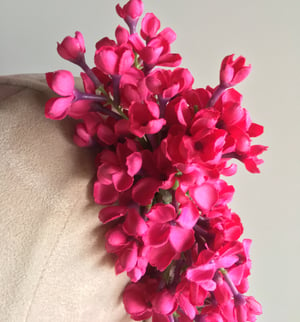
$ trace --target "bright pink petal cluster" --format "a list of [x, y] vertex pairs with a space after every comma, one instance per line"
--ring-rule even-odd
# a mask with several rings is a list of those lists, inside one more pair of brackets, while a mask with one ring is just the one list
[[[116, 256], [115, 268], [116, 274], [126, 272], [130, 280], [123, 293], [124, 306], [131, 318], [140, 321], [151, 318], [155, 322], [188, 322], [195, 321], [218, 322], [238, 322], [255, 321], [257, 315], [262, 313], [260, 304], [251, 296], [246, 295], [251, 266], [249, 251], [251, 239], [239, 240], [243, 232], [240, 217], [228, 207], [235, 189], [226, 183], [223, 177], [233, 175], [237, 170], [236, 160], [241, 161], [249, 172], [256, 173], [260, 171], [258, 167], [263, 161], [258, 157], [267, 147], [251, 143], [253, 138], [263, 134], [263, 127], [252, 122], [248, 111], [242, 106], [242, 96], [233, 87], [247, 77], [250, 71], [250, 65], [245, 65], [245, 57], [226, 56], [221, 64], [219, 84], [215, 87], [193, 88], [194, 79], [189, 70], [180, 67], [181, 57], [170, 50], [176, 36], [172, 29], [166, 28], [160, 31], [160, 20], [152, 13], [147, 13], [142, 20], [140, 34], [136, 29], [138, 21], [143, 12], [143, 2], [139, 0], [130, 0], [124, 6], [116, 5], [117, 14], [128, 24], [129, 31], [120, 25], [115, 30], [115, 39], [103, 38], [97, 42], [94, 59], [95, 67], [89, 68], [85, 61], [85, 49], [83, 36], [77, 31], [74, 38], [68, 36], [57, 46], [60, 56], [80, 66], [84, 93], [75, 88], [75, 83], [72, 73], [63, 70], [46, 74], [48, 85], [59, 97], [51, 98], [46, 105], [46, 117], [53, 119], [61, 119], [68, 116], [78, 119], [73, 141], [80, 147], [92, 147], [97, 151], [95, 179], [93, 193], [95, 202], [104, 206], [99, 213], [99, 219], [109, 226], [105, 238], [106, 251]], [[160, 68], [159, 66], [170, 67], [175, 69]]]

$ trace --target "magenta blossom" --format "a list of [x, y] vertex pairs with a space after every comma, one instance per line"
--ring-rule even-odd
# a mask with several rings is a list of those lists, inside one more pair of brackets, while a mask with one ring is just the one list
[[130, 123], [130, 131], [137, 136], [140, 137], [144, 136], [146, 134], [154, 134], [160, 131], [163, 126], [166, 122], [164, 118], [160, 118], [160, 112], [159, 107], [156, 103], [151, 101], [148, 101], [143, 103], [135, 102], [131, 104], [128, 111]]
[[77, 100], [76, 95], [74, 78], [71, 72], [64, 70], [60, 70], [53, 73], [46, 73], [46, 79], [49, 86], [53, 91], [62, 96], [63, 97], [53, 98], [49, 99], [46, 104], [45, 114], [47, 118], [58, 120], [62, 119], [69, 115], [75, 118], [79, 118], [90, 110], [89, 103], [81, 100]]
[[159, 291], [158, 284], [156, 280], [150, 279], [146, 279], [145, 281], [134, 284], [128, 284], [123, 293], [123, 300], [126, 311], [131, 315], [131, 318], [138, 321], [150, 318], [153, 315], [153, 321], [161, 322], [159, 321], [165, 322], [169, 321], [168, 316], [176, 310], [177, 306], [175, 298], [168, 290], [163, 290]]
[[117, 3], [116, 10], [117, 12], [120, 17], [124, 19], [128, 26], [129, 26], [130, 32], [132, 34], [136, 32], [136, 27], [139, 17], [142, 15], [144, 7], [142, 0], [130, 0], [122, 7], [118, 4]]
[[136, 144], [132, 141], [128, 140], [123, 144], [118, 144], [115, 152], [108, 150], [101, 151], [99, 158], [100, 160], [100, 164], [97, 171], [98, 180], [94, 183], [94, 197], [96, 202], [100, 204], [109, 204], [117, 200], [120, 192], [130, 189], [134, 181], [134, 177], [138, 172], [142, 165], [142, 158], [141, 153], [137, 151]]
[[[258, 166], [263, 162], [258, 156], [267, 149], [264, 145], [254, 144], [252, 139], [263, 134], [263, 127], [252, 121], [249, 113], [243, 105], [241, 94], [232, 88], [246, 78], [251, 68], [242, 56], [235, 58], [233, 54], [224, 58], [221, 65], [219, 84], [195, 89], [194, 77], [189, 70], [180, 66], [181, 56], [170, 50], [177, 34], [169, 27], [161, 28], [160, 20], [151, 12], [142, 17], [144, 5], [142, 0], [128, 0], [124, 5], [117, 4], [116, 11], [129, 27], [115, 26], [115, 38], [103, 37], [97, 42], [94, 57], [94, 66], [90, 68], [85, 61], [85, 45], [81, 32], [76, 32], [74, 37], [67, 37], [56, 47], [60, 56], [78, 65], [84, 71], [80, 74], [83, 85], [83, 91], [76, 89], [73, 75], [65, 70], [45, 74], [49, 86], [58, 96], [51, 98], [46, 104], [45, 116], [52, 119], [62, 119], [69, 116], [78, 120], [73, 139], [78, 146], [93, 149], [91, 154], [95, 154], [93, 200], [100, 205], [99, 220], [108, 227], [105, 236], [105, 249], [115, 257], [115, 274], [126, 273], [130, 281], [123, 293], [124, 306], [131, 319], [138, 321], [149, 320], [157, 322], [253, 322], [262, 311], [260, 305], [253, 297], [245, 295], [248, 291], [251, 262], [249, 254], [251, 239], [239, 240], [243, 231], [242, 219], [229, 208], [235, 189], [222, 178], [236, 173], [239, 161], [252, 173], [260, 172]], [[141, 28], [136, 30], [141, 17]]]
[[96, 52], [95, 57], [95, 64], [98, 69], [106, 74], [115, 75], [122, 75], [130, 69], [134, 62], [134, 53], [125, 45], [121, 45], [120, 47], [104, 46], [100, 47]]
[[150, 246], [149, 255], [149, 260], [150, 264], [156, 267], [160, 270], [164, 270], [169, 265], [171, 261], [176, 255], [189, 249], [194, 244], [194, 232], [189, 225], [186, 228], [183, 221], [177, 222], [177, 215], [173, 206], [158, 203], [153, 206], [151, 210], [147, 215], [149, 219], [148, 224], [149, 228], [144, 238], [145, 245]]
[[221, 65], [220, 76], [220, 85], [225, 88], [231, 87], [239, 83], [245, 79], [249, 74], [251, 70], [251, 65], [245, 65], [245, 58], [241, 56], [240, 56], [234, 60], [234, 55], [229, 55], [224, 58]]
[[77, 31], [75, 33], [75, 37], [73, 37], [67, 36], [62, 42], [57, 44], [57, 50], [58, 52], [61, 57], [74, 63], [78, 63], [83, 58], [85, 51], [86, 51], [83, 37], [81, 33]]
[[126, 19], [128, 17], [132, 18], [130, 19], [135, 19], [140, 17], [142, 15], [144, 6], [142, 1], [140, 0], [129, 0], [127, 4], [122, 7], [118, 4], [117, 3], [116, 10], [119, 16]]

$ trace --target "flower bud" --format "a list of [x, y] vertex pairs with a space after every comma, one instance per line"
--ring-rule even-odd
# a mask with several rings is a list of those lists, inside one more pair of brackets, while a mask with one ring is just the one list
[[132, 18], [130, 19], [135, 19], [140, 17], [142, 15], [144, 6], [142, 1], [140, 0], [131, 0], [126, 3], [123, 8], [118, 4], [116, 7], [116, 10], [118, 14], [120, 17], [125, 19], [128, 17]]
[[62, 42], [57, 44], [57, 50], [60, 56], [65, 59], [75, 63], [79, 61], [83, 56], [85, 52], [85, 46], [83, 37], [81, 33], [77, 31], [74, 38], [69, 36], [66, 37]]
[[242, 81], [247, 77], [250, 72], [251, 68], [251, 65], [246, 66], [245, 63], [245, 58], [241, 56], [240, 56], [234, 60], [234, 58], [233, 60], [234, 55], [229, 55], [224, 58], [221, 65], [220, 74], [220, 85], [225, 88], [231, 87], [234, 86]]

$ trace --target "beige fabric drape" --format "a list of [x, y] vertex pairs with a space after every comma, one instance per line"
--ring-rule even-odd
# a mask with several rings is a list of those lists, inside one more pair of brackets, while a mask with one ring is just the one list
[[44, 118], [44, 105], [47, 99], [54, 95], [47, 87], [43, 75], [0, 76], [0, 239], [0, 322], [42, 322], [50, 321], [111, 322], [130, 321], [124, 310], [121, 298], [122, 289], [127, 282], [126, 273], [115, 277], [113, 260], [104, 250], [104, 238], [105, 228], [101, 226], [97, 217], [100, 207], [94, 203], [91, 197], [91, 184], [95, 172], [93, 151], [76, 147], [72, 141], [74, 126], [73, 120], [52, 121]]

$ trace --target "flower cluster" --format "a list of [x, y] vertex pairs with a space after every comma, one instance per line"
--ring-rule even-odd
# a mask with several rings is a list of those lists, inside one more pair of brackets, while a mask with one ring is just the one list
[[124, 307], [133, 320], [139, 321], [151, 318], [155, 322], [167, 322], [171, 321], [232, 322], [256, 321], [256, 316], [261, 314], [261, 306], [253, 297], [246, 295], [251, 265], [249, 254], [251, 239], [239, 241], [243, 228], [239, 216], [228, 207], [235, 189], [226, 183], [222, 177], [234, 175], [237, 167], [233, 160], [239, 160], [252, 173], [259, 172], [258, 165], [263, 162], [258, 156], [265, 150], [265, 146], [252, 144], [252, 138], [262, 134], [263, 127], [251, 121], [248, 111], [242, 107], [242, 95], [232, 87], [246, 78], [250, 71], [250, 65], [246, 65], [244, 57], [226, 56], [221, 65], [219, 86], [193, 89], [194, 78], [188, 69], [182, 68], [180, 55], [171, 52], [171, 45], [177, 36], [171, 28], [160, 29], [160, 20], [152, 13], [146, 13], [141, 22], [141, 31], [137, 33], [137, 24], [143, 12], [142, 0], [131, 0], [122, 7], [117, 5], [117, 13], [128, 26], [128, 30], [120, 25], [115, 30], [115, 39], [104, 38], [96, 42], [95, 67], [91, 69], [85, 61], [85, 47], [83, 37], [80, 32], [76, 32], [75, 37], [66, 37], [57, 47], [59, 55], [81, 67], [84, 92], [76, 89], [73, 76], [69, 71], [63, 70], [45, 74], [48, 84], [59, 96], [49, 100], [46, 105], [46, 117], [59, 120], [69, 116], [78, 120], [74, 141], [79, 147], [93, 147], [98, 149], [96, 161], [97, 173], [93, 191], [95, 203], [106, 206], [100, 210], [99, 217], [103, 224], [110, 223], [106, 236], [106, 250], [116, 256], [115, 269], [117, 274], [126, 272], [131, 281], [123, 292]]

